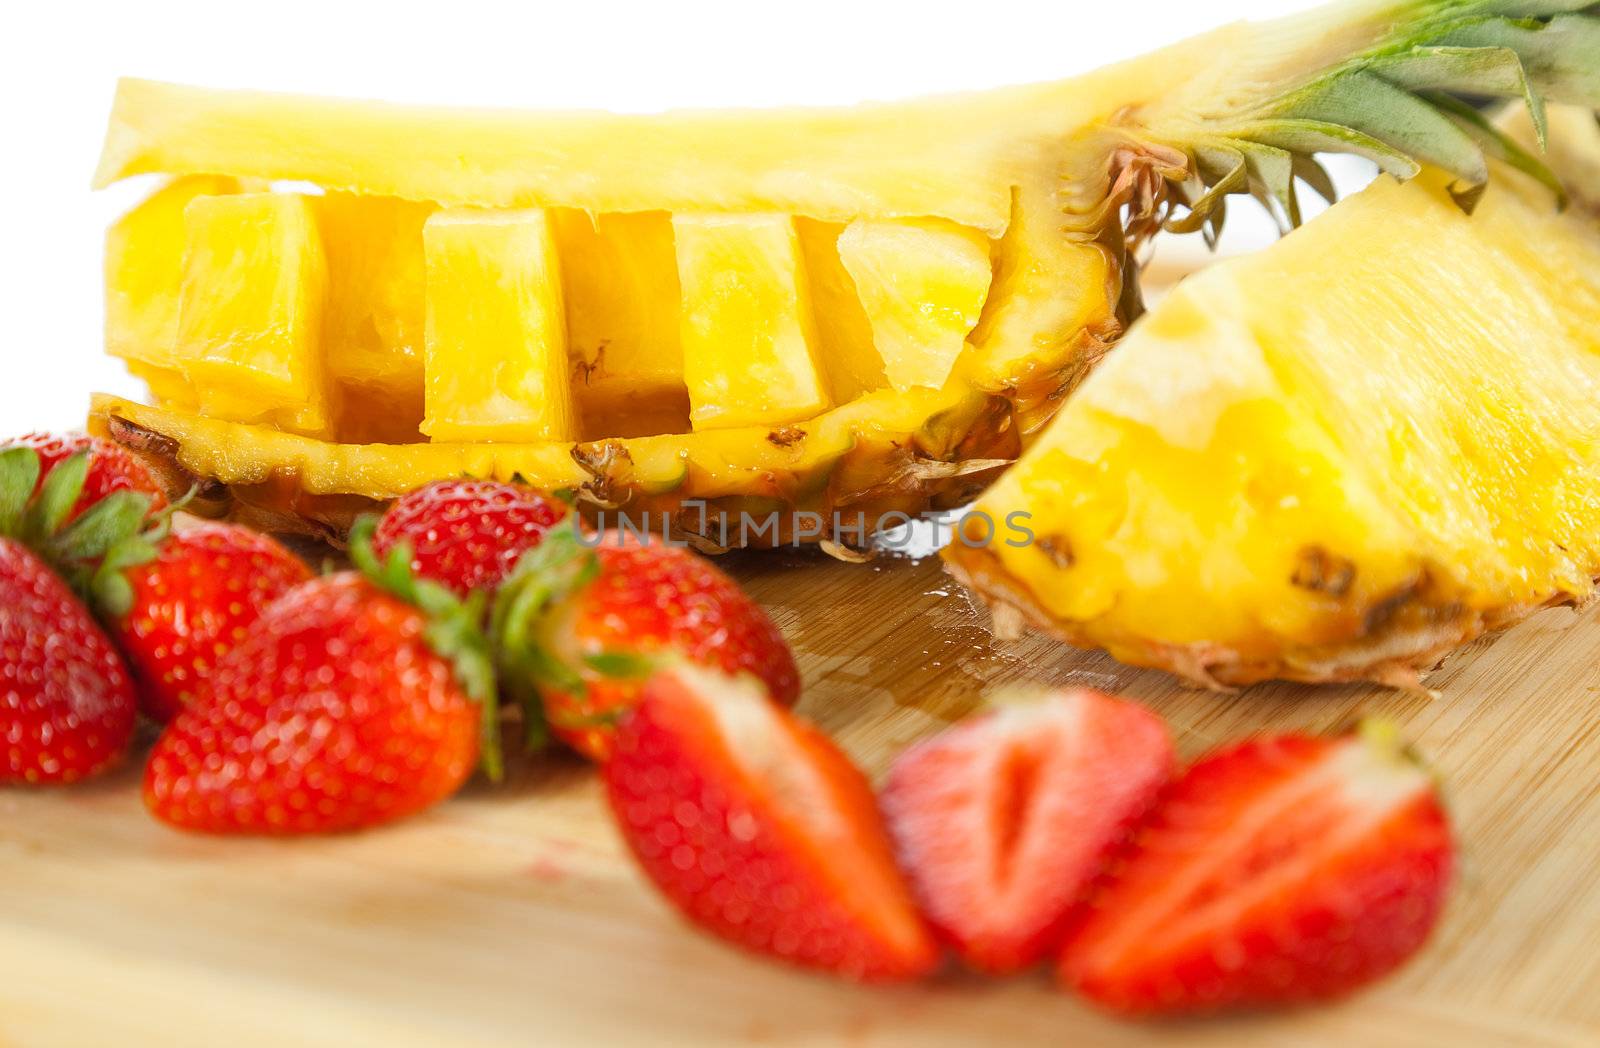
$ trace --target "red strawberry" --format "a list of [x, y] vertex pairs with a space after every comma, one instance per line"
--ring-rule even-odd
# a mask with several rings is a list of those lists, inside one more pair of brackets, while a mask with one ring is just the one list
[[657, 672], [645, 687], [642, 702], [617, 728], [614, 757], [602, 769], [610, 803], [624, 838], [650, 878], [687, 917], [727, 940], [793, 963], [864, 980], [903, 980], [922, 976], [936, 967], [939, 952], [898, 873], [867, 780], [825, 735], [772, 703], [757, 681], [678, 663]]
[[171, 535], [161, 542], [154, 559], [129, 569], [108, 617], [112, 634], [128, 660], [138, 682], [142, 711], [161, 722], [168, 721], [193, 699], [219, 660], [237, 643], [271, 603], [313, 575], [305, 564], [272, 538], [236, 524], [209, 523]]
[[113, 492], [128, 491], [149, 495], [151, 511], [162, 509], [167, 502], [160, 488], [144, 465], [125, 448], [113, 442], [78, 433], [56, 434], [35, 432], [7, 442], [3, 447], [30, 447], [39, 455], [40, 473], [35, 492], [42, 488], [45, 479], [56, 466], [78, 453], [87, 452], [90, 459], [80, 495], [66, 519], [70, 521], [96, 502]]
[[1336, 740], [1290, 735], [1249, 740], [1199, 761], [1177, 782], [1127, 863], [1068, 941], [1059, 966], [1062, 981], [1108, 1009], [1133, 1014], [1175, 1014], [1322, 1000], [1344, 995], [1396, 968], [1422, 946], [1438, 918], [1452, 878], [1453, 846], [1448, 823], [1428, 774], [1404, 756], [1388, 731], [1376, 727]]
[[503, 650], [511, 664], [503, 672], [513, 689], [530, 678], [542, 698], [544, 715], [555, 734], [587, 756], [603, 761], [611, 750], [610, 737], [616, 719], [637, 701], [652, 657], [668, 653], [730, 673], [748, 672], [765, 684], [772, 698], [786, 706], [798, 699], [799, 675], [793, 654], [767, 614], [730, 578], [701, 556], [675, 545], [627, 541], [610, 532], [581, 540], [574, 526], [553, 530], [539, 550], [507, 585], [496, 613]]
[[180, 828], [218, 833], [296, 834], [355, 830], [402, 818], [448, 797], [466, 781], [480, 755], [480, 734], [493, 724], [493, 684], [486, 645], [476, 628], [482, 601], [460, 603], [441, 587], [411, 579], [403, 560], [380, 569], [359, 537], [351, 555], [372, 577], [346, 572], [305, 583], [272, 605], [213, 670], [207, 688], [168, 725], [151, 754], [144, 785], [146, 803], [156, 816]]
[[18, 541], [0, 536], [0, 755], [0, 783], [68, 783], [100, 771], [122, 754], [130, 742], [135, 725], [136, 703], [133, 686], [115, 649], [84, 606], [48, 566]]
[[1068, 921], [1113, 846], [1124, 840], [1133, 823], [1146, 813], [1175, 768], [1175, 755], [1164, 722], [1143, 707], [1091, 691], [1073, 690], [1033, 695], [961, 724], [904, 753], [893, 766], [881, 798], [891, 834], [925, 915], [971, 967], [998, 975], [1034, 965], [1059, 946]]
[[385, 559], [399, 542], [408, 542], [412, 552], [411, 568], [418, 577], [435, 580], [461, 595], [498, 586], [516, 565], [524, 553], [536, 546], [548, 530], [566, 514], [566, 506], [524, 485], [477, 480], [435, 482], [414, 491], [395, 502], [382, 517], [374, 538], [375, 551]]

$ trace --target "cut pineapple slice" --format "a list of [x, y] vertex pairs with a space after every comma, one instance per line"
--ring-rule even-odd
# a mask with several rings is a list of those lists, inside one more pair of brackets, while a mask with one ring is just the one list
[[677, 215], [673, 217], [682, 301], [681, 336], [692, 423], [696, 429], [785, 424], [811, 418], [830, 406], [828, 392], [815, 355], [816, 334], [808, 288], [794, 219], [781, 215]]
[[688, 405], [679, 332], [679, 289], [671, 217], [664, 212], [592, 215], [582, 210], [560, 209], [553, 212], [560, 253], [566, 303], [569, 349], [574, 369], [574, 389], [586, 429], [594, 436], [631, 436], [688, 430]]
[[320, 346], [320, 328], [326, 291], [326, 265], [313, 207], [305, 195], [251, 193], [193, 198], [185, 209], [186, 244], [175, 357], [197, 390], [202, 410], [221, 418], [244, 422], [270, 421], [299, 434], [326, 435], [331, 431], [333, 406]]
[[424, 401], [425, 271], [422, 230], [433, 206], [389, 198], [330, 193], [317, 200], [317, 211], [328, 265], [329, 287], [321, 337], [330, 375], [344, 392], [339, 428], [343, 440], [418, 441]]
[[991, 284], [990, 244], [982, 234], [941, 220], [881, 221], [858, 220], [845, 229], [838, 239], [838, 253], [853, 282], [871, 324], [873, 339], [887, 379], [897, 389], [942, 388], [978, 320]]
[[560, 266], [549, 212], [542, 210], [496, 212], [464, 209], [435, 212], [424, 226], [427, 281], [426, 328], [426, 415], [421, 431], [440, 441], [474, 440], [491, 441], [575, 440], [579, 430], [570, 384]]
[[1403, 186], [1387, 178], [1267, 250], [1190, 277], [1143, 320], [1074, 396], [1034, 447], [974, 507], [997, 522], [1019, 513], [1034, 540], [948, 550], [950, 562], [989, 596], [1076, 643], [1105, 647], [1123, 661], [1167, 668], [1208, 684], [1240, 684], [1277, 676], [1306, 680], [1376, 679], [1405, 684], [1462, 641], [1549, 603], [1586, 599], [1600, 565], [1600, 289], [1600, 224], [1593, 214], [1556, 214], [1549, 192], [1506, 172], [1469, 219], [1452, 203], [1446, 176], [1431, 174]]
[[144, 379], [160, 402], [196, 406], [194, 394], [179, 367], [176, 353], [185, 243], [184, 210], [196, 197], [236, 193], [239, 187], [235, 179], [213, 176], [191, 176], [173, 179], [116, 222], [107, 232], [105, 264], [105, 333], [107, 352], [126, 361], [131, 372]]

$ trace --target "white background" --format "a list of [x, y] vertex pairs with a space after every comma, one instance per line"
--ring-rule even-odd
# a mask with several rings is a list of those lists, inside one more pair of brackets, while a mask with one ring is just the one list
[[1139, 53], [1239, 17], [1266, 17], [1312, 6], [1307, 0], [1126, 0], [1122, 2], [971, 0], [959, 3], [822, 0], [788, 3], [761, 2], [577, 0], [496, 4], [443, 0], [428, 4], [285, 1], [261, 6], [226, 3], [137, 2], [77, 4], [25, 0], [8, 6], [0, 49], [0, 209], [0, 437], [40, 427], [80, 426], [90, 391], [141, 392], [101, 350], [101, 240], [106, 224], [149, 187], [133, 182], [96, 195], [87, 189], [117, 76], [131, 75], [217, 86], [293, 90], [428, 102], [652, 110], [666, 107], [842, 103], [1056, 78]]

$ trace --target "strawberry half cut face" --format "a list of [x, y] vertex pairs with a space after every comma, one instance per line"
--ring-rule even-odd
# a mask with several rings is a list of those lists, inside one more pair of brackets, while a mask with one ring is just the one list
[[687, 917], [726, 939], [788, 961], [863, 980], [907, 979], [927, 973], [937, 962], [938, 951], [897, 871], [868, 781], [826, 736], [773, 703], [756, 680], [678, 664], [658, 672], [646, 685], [642, 704], [619, 725], [616, 754], [603, 769], [609, 796], [624, 837], [649, 876]]
[[968, 720], [907, 751], [894, 763], [881, 800], [900, 859], [928, 919], [972, 968], [996, 974], [1018, 971], [1042, 960], [1059, 946], [1068, 921], [1105, 861], [1150, 807], [1174, 771], [1175, 752], [1163, 721], [1144, 707], [1086, 690], [1001, 695], [996, 711]]
[[1105, 1007], [1131, 1013], [1193, 1012], [1318, 1000], [1341, 996], [1392, 970], [1422, 946], [1440, 914], [1452, 876], [1453, 848], [1449, 827], [1429, 775], [1400, 752], [1386, 733], [1374, 730], [1334, 740], [1287, 736], [1251, 740], [1199, 761], [1175, 786], [1128, 862], [1069, 940], [1059, 967], [1063, 981]]

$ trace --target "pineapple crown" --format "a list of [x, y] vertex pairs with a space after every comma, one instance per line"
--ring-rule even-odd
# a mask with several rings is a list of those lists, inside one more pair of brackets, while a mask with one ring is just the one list
[[91, 453], [82, 450], [57, 463], [40, 481], [42, 466], [38, 452], [24, 445], [0, 449], [0, 536], [15, 539], [38, 553], [84, 600], [112, 619], [126, 613], [134, 595], [125, 570], [152, 561], [170, 528], [171, 516], [182, 504], [177, 503], [151, 518], [152, 498], [146, 493], [120, 490], [107, 495], [72, 517], [88, 477]]
[[[1565, 204], [1561, 183], [1541, 159], [1497, 128], [1471, 100], [1519, 100], [1527, 109], [1541, 150], [1545, 144], [1547, 100], [1600, 109], [1600, 5], [1593, 0], [1408, 0], [1383, 8], [1361, 51], [1241, 106], [1228, 105], [1228, 113], [1164, 135], [1157, 120], [1147, 134], [1170, 152], [1143, 160], [1156, 176], [1124, 177], [1125, 202], [1132, 202], [1129, 231], [1146, 235], [1157, 227], [1179, 233], [1201, 231], [1213, 245], [1225, 221], [1227, 196], [1249, 193], [1287, 230], [1301, 224], [1297, 181], [1332, 203], [1333, 181], [1313, 156], [1323, 152], [1361, 155], [1402, 181], [1415, 176], [1426, 163], [1452, 174], [1451, 195], [1470, 214], [1487, 188], [1491, 158], [1542, 181]], [[1351, 21], [1347, 9], [1337, 9], [1314, 26], [1332, 35]], [[1157, 176], [1166, 182], [1166, 192], [1152, 187]]]

